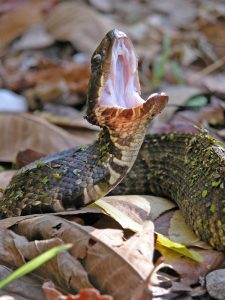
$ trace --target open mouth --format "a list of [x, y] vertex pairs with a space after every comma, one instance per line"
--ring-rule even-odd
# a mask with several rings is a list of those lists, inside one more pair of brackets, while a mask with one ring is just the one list
[[[116, 106], [124, 108], [133, 108], [137, 106], [141, 105], [145, 102], [140, 96], [140, 85], [139, 81], [137, 67], [138, 69], [138, 63], [134, 49], [132, 44], [130, 40], [123, 34], [118, 38], [116, 38], [114, 43], [112, 47], [111, 58], [110, 66], [108, 74], [103, 75], [105, 84], [103, 86], [99, 104], [103, 106]], [[120, 32], [116, 33], [119, 34]]]

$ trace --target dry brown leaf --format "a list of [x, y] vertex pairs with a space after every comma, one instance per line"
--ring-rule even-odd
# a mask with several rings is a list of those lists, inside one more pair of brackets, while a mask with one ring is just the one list
[[84, 118], [84, 113], [69, 106], [60, 105], [56, 105], [52, 103], [47, 103], [44, 107], [44, 111], [40, 112], [37, 112], [36, 115], [38, 115], [46, 119], [50, 122], [57, 125], [62, 127], [77, 128], [81, 128], [99, 131], [100, 129], [99, 127], [91, 124]]
[[[75, 98], [76, 94], [82, 95], [86, 94], [87, 86], [90, 73], [90, 67], [88, 63], [76, 63], [71, 58], [62, 62], [47, 58], [42, 55], [34, 54], [32, 58], [33, 64], [29, 67], [24, 68], [24, 66], [30, 58], [25, 54], [21, 55], [15, 59], [13, 64], [6, 61], [0, 68], [0, 74], [3, 79], [5, 87], [12, 90], [21, 90], [27, 98], [29, 105], [32, 109], [35, 109], [35, 96], [43, 103], [57, 99], [57, 97], [62, 96], [64, 102], [67, 102], [64, 98], [70, 96]], [[34, 65], [36, 70], [30, 68]]]
[[203, 257], [203, 263], [198, 263], [188, 258], [178, 254], [168, 249], [161, 249], [158, 246], [158, 250], [163, 254], [164, 258], [164, 263], [170, 265], [179, 275], [181, 281], [173, 283], [173, 289], [179, 290], [180, 289], [179, 285], [183, 286], [186, 290], [190, 290], [192, 285], [199, 284], [200, 278], [204, 278], [210, 271], [216, 269], [223, 268], [225, 263], [225, 253], [213, 250], [197, 250]]
[[158, 127], [160, 127], [162, 123], [166, 123], [169, 119], [170, 120], [174, 113], [177, 109], [180, 106], [184, 105], [185, 102], [191, 97], [195, 95], [201, 94], [202, 90], [202, 89], [191, 86], [185, 85], [164, 85], [162, 89], [169, 97], [169, 101], [167, 106], [160, 115], [155, 118], [153, 124], [151, 128], [151, 132], [155, 132], [156, 131]]
[[[118, 300], [130, 299], [131, 292], [140, 285], [151, 271], [152, 266], [153, 232], [147, 226], [136, 238], [135, 235], [130, 242], [124, 243], [122, 238], [119, 246], [118, 235], [116, 235], [117, 243], [117, 247], [112, 247], [109, 243], [105, 243], [98, 237], [105, 234], [104, 230], [97, 230], [92, 227], [82, 226], [75, 223], [72, 223], [55, 216], [46, 215], [38, 217], [28, 218], [21, 221], [16, 225], [15, 229], [17, 233], [25, 235], [30, 240], [38, 236], [43, 239], [49, 239], [58, 237], [65, 242], [71, 242], [74, 246], [70, 252], [74, 259], [81, 260], [91, 280], [95, 282], [96, 288], [113, 296]], [[113, 240], [113, 235], [111, 231], [110, 237], [106, 241]], [[129, 246], [134, 250], [132, 252], [128, 251]], [[137, 243], [140, 238], [141, 244]], [[120, 247], [123, 255], [120, 254]]]
[[26, 149], [26, 150], [18, 152], [16, 158], [16, 168], [19, 169], [28, 164], [35, 161], [36, 160], [41, 159], [39, 158], [43, 157], [47, 155], [45, 153], [41, 153], [31, 149]]
[[[140, 224], [142, 224], [149, 218], [150, 210], [150, 206], [147, 198], [151, 196], [131, 195], [125, 195], [121, 196], [119, 195], [117, 196], [108, 196], [101, 199], [104, 202], [111, 205], [122, 213], [124, 214], [134, 221]], [[107, 210], [102, 209], [101, 205], [98, 205], [98, 201], [96, 201], [96, 202], [90, 205], [90, 207], [99, 207], [102, 212], [103, 213], [107, 213]]]
[[199, 107], [197, 111], [188, 110], [188, 109], [180, 112], [178, 112], [174, 115], [173, 120], [177, 120], [182, 121], [187, 123], [189, 122], [194, 124], [198, 126], [199, 127], [203, 126], [207, 124], [217, 125], [221, 125], [224, 124], [224, 110], [225, 106], [223, 101], [215, 97], [211, 97], [211, 99], [210, 103], [200, 108]]
[[[85, 269], [82, 265], [80, 261], [73, 257], [66, 251], [59, 254], [36, 270], [35, 272], [42, 276], [42, 278], [50, 278], [59, 285], [63, 288], [68, 290], [78, 291], [82, 288], [86, 287], [91, 288], [93, 287], [88, 278], [88, 275]], [[59, 238], [52, 238], [52, 239], [29, 242], [29, 244], [20, 245], [19, 249], [26, 261], [30, 260], [53, 247], [61, 245], [64, 242]]]
[[[19, 279], [15, 280], [10, 283], [3, 289], [0, 290], [0, 299], [3, 300], [31, 300], [31, 294], [32, 296], [32, 300], [42, 300], [44, 299], [44, 295], [42, 289], [41, 290], [42, 283], [39, 279], [31, 274], [28, 275], [23, 277]], [[13, 271], [13, 269], [9, 269], [8, 267], [4, 266], [0, 266], [0, 281], [4, 279], [10, 275]]]
[[115, 2], [116, 1], [111, 0], [107, 0], [103, 1], [99, 0], [90, 0], [89, 3], [93, 6], [100, 11], [107, 13], [113, 12], [113, 9], [114, 11], [116, 5]]
[[203, 242], [200, 238], [196, 236], [189, 226], [186, 224], [183, 216], [180, 210], [175, 210], [177, 211], [174, 211], [171, 219], [169, 223], [168, 237], [173, 241], [179, 243], [184, 244], [190, 246], [199, 247], [205, 249], [211, 249], [211, 248], [207, 243]]
[[54, 10], [50, 13], [46, 21], [46, 28], [49, 33], [57, 40], [66, 41], [70, 41], [78, 51], [85, 52], [89, 54], [93, 53], [96, 47], [96, 43], [100, 42], [103, 36], [111, 29], [116, 27], [114, 23], [97, 12], [88, 6], [84, 4], [79, 2], [68, 1], [66, 2], [62, 2], [56, 6]]
[[208, 23], [201, 27], [200, 30], [204, 33], [208, 40], [213, 46], [213, 48], [219, 56], [224, 55], [225, 42], [224, 38], [225, 32], [225, 27], [223, 22], [216, 22], [214, 23]]
[[112, 296], [104, 295], [101, 296], [98, 290], [89, 288], [82, 289], [79, 293], [79, 295], [69, 295], [65, 296], [55, 288], [54, 284], [50, 281], [43, 283], [43, 288], [45, 295], [45, 300], [89, 300], [87, 299], [94, 300], [113, 300]]
[[[50, 46], [54, 41], [53, 37], [46, 32], [42, 24], [37, 24], [39, 25], [34, 26], [29, 30], [24, 33], [20, 39], [13, 44], [13, 49], [17, 50], [18, 51], [30, 49], [38, 49]], [[35, 35], [35, 40], [34, 38]]]
[[172, 0], [168, 2], [168, 1], [164, 0], [160, 1], [155, 0], [153, 1], [152, 2], [152, 9], [156, 10], [158, 13], [160, 12], [165, 20], [165, 24], [169, 27], [185, 27], [189, 25], [190, 23], [194, 22], [195, 18], [197, 17], [198, 11], [196, 8], [196, 4], [194, 2], [186, 1]]
[[176, 209], [177, 210], [172, 210], [166, 211], [166, 210], [156, 218], [155, 222], [155, 226], [156, 232], [158, 232], [166, 236], [173, 241], [179, 243], [187, 245], [189, 247], [199, 247], [205, 249], [211, 249], [211, 247], [206, 243], [205, 243], [198, 238], [191, 229], [185, 222], [184, 218], [180, 210]]
[[0, 12], [1, 14], [12, 11], [12, 10], [16, 10], [18, 7], [22, 6], [30, 0], [7, 0], [7, 2], [3, 1], [1, 1], [0, 6]]
[[[0, 230], [0, 262], [7, 265], [15, 268], [20, 266], [24, 264], [25, 262], [34, 258], [53, 247], [58, 246], [62, 244], [62, 240], [58, 238], [54, 238], [46, 240], [42, 240], [28, 241], [25, 237], [18, 235], [13, 232], [9, 230]], [[67, 251], [59, 254], [36, 270], [36, 272], [44, 278], [51, 278], [60, 285], [65, 288], [72, 289], [76, 291], [84, 287], [92, 287], [92, 285], [88, 279], [87, 273], [81, 264], [76, 258], [72, 257]]]
[[212, 93], [216, 93], [222, 97], [225, 97], [225, 77], [224, 73], [217, 73], [219, 74], [210, 75], [205, 77], [202, 82], [205, 87]]
[[156, 231], [169, 237], [173, 241], [184, 244], [190, 246], [188, 249], [197, 251], [203, 257], [203, 261], [198, 263], [186, 257], [167, 248], [157, 244], [157, 250], [163, 255], [164, 259], [164, 263], [170, 265], [178, 274], [181, 281], [173, 283], [172, 291], [177, 291], [182, 290], [189, 291], [194, 293], [194, 289], [190, 286], [192, 285], [199, 284], [200, 278], [204, 278], [205, 275], [212, 270], [219, 268], [225, 264], [225, 253], [213, 250], [207, 250], [211, 249], [208, 245], [201, 241], [199, 239], [185, 223], [184, 219], [179, 210], [175, 211], [170, 211], [163, 214], [156, 219], [155, 224]]
[[0, 17], [0, 48], [4, 47], [10, 42], [32, 26], [42, 21], [44, 17], [43, 9], [46, 4], [46, 1], [32, 1], [34, 2], [29, 2], [17, 8], [17, 9], [5, 14]]
[[0, 151], [0, 161], [11, 161], [15, 160], [16, 154], [20, 151], [28, 148], [30, 149], [34, 149], [39, 152], [50, 154], [67, 149], [71, 147], [91, 142], [82, 137], [75, 137], [71, 135], [65, 131], [51, 124], [44, 120], [39, 117], [29, 114], [1, 114], [0, 117], [1, 146]]
[[22, 236], [20, 236], [9, 230], [1, 229], [0, 232], [0, 263], [14, 268], [22, 265], [26, 262], [23, 256], [18, 248], [22, 245], [27, 244], [28, 242], [26, 238]]
[[[11, 170], [6, 170], [8, 171], [4, 171], [0, 172], [0, 187], [1, 189], [5, 189], [8, 184], [15, 173], [17, 171]], [[1, 198], [1, 193], [0, 196]]]

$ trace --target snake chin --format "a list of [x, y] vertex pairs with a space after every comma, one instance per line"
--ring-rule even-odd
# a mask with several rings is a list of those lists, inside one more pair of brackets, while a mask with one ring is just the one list
[[105, 83], [102, 88], [102, 92], [101, 97], [99, 103], [100, 106], [111, 106], [123, 108], [133, 108], [137, 106], [142, 105], [145, 101], [141, 98], [140, 93], [140, 85], [138, 75], [138, 63], [132, 42], [128, 38], [125, 34], [121, 34], [121, 32], [117, 30], [114, 34], [116, 34], [117, 38], [114, 42], [112, 48], [110, 62], [110, 67], [106, 69], [109, 70], [105, 76]]

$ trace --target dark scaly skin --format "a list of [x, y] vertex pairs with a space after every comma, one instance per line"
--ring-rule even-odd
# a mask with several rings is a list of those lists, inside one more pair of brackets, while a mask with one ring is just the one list
[[[129, 171], [135, 160], [145, 136], [146, 130], [151, 119], [163, 110], [169, 98], [164, 94], [160, 95], [156, 94], [151, 96], [145, 101], [134, 98], [132, 102], [133, 106], [128, 103], [109, 103], [101, 98], [101, 90], [106, 87], [107, 78], [111, 79], [111, 62], [117, 50], [119, 54], [116, 59], [116, 67], [119, 63], [119, 68], [124, 73], [129, 72], [135, 83], [135, 96], [139, 90], [139, 84], [136, 59], [132, 44], [125, 34], [116, 30], [108, 33], [94, 53], [92, 59], [92, 71], [89, 84], [87, 118], [91, 123], [99, 125], [103, 129], [95, 143], [84, 148], [71, 149], [39, 160], [23, 168], [14, 176], [6, 189], [0, 202], [0, 212], [2, 217], [16, 216], [24, 214], [62, 211], [66, 209], [78, 208], [104, 196], [117, 185]], [[127, 50], [121, 52], [121, 47]]]
[[[121, 116], [124, 112], [113, 109], [96, 109], [96, 100], [99, 96], [100, 91], [96, 87], [101, 85], [102, 69], [93, 67], [89, 90], [88, 119], [93, 123], [101, 125], [104, 129], [98, 141], [86, 149], [72, 149], [52, 156], [42, 165], [32, 164], [22, 170], [13, 179], [6, 191], [1, 203], [2, 216], [9, 216], [35, 212], [56, 211], [81, 206], [100, 197], [112, 190], [128, 172], [135, 158], [143, 137], [147, 120], [151, 118], [162, 109], [166, 101], [162, 99], [160, 105], [152, 111], [150, 107], [146, 108], [139, 121], [133, 125], [134, 120], [129, 122], [133, 110], [126, 110], [127, 121]], [[224, 191], [225, 185], [225, 151], [217, 145], [216, 141], [205, 134], [169, 133], [171, 134], [151, 135], [146, 136], [134, 166], [122, 182], [113, 192], [123, 194], [153, 194], [167, 197], [174, 200], [182, 211], [186, 221], [191, 227], [204, 241], [208, 242], [216, 249], [225, 251], [225, 195]], [[118, 144], [128, 147], [134, 142], [139, 127], [141, 138], [136, 143], [135, 150], [129, 165], [120, 166], [113, 161], [113, 156], [121, 161], [121, 149], [118, 149]], [[109, 184], [110, 173], [109, 168], [119, 173], [120, 177], [113, 184]], [[115, 127], [124, 121], [128, 122], [127, 128]], [[87, 199], [84, 199], [84, 190], [89, 187]], [[142, 119], [148, 111], [151, 111], [144, 122]], [[112, 123], [104, 124], [105, 119], [109, 120], [110, 115]], [[136, 125], [142, 122], [141, 128]], [[124, 139], [126, 133], [130, 134]], [[94, 54], [98, 53], [98, 48]]]
[[142, 146], [137, 159], [132, 169], [122, 182], [112, 193], [117, 194], [153, 194], [166, 197], [174, 200], [178, 205], [183, 214], [186, 222], [202, 240], [207, 241], [213, 248], [225, 251], [225, 150], [219, 146], [213, 138], [204, 133], [197, 134], [179, 133], [169, 133], [171, 134], [147, 135]]

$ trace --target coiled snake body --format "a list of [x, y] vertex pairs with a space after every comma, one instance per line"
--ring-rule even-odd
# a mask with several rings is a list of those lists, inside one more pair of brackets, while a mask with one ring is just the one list
[[131, 42], [124, 33], [117, 30], [111, 30], [104, 38], [92, 56], [92, 71], [88, 89], [87, 118], [91, 123], [101, 126], [102, 130], [97, 141], [90, 146], [71, 149], [42, 159], [26, 166], [17, 172], [6, 189], [0, 203], [2, 217], [16, 216], [23, 214], [61, 211], [67, 209], [78, 208], [105, 195], [112, 190], [125, 178], [115, 190], [120, 193], [151, 193], [168, 197], [174, 200], [182, 211], [186, 221], [203, 240], [210, 243], [216, 249], [225, 250], [225, 151], [218, 146], [215, 140], [205, 134], [198, 135], [181, 133], [175, 133], [144, 136], [150, 120], [163, 109], [167, 102], [168, 98], [164, 93], [151, 95], [145, 102], [140, 96], [140, 89], [137, 71], [137, 59]]

